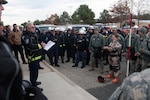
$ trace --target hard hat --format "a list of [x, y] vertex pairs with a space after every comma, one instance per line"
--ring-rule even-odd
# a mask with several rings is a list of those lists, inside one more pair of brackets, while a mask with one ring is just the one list
[[94, 29], [94, 27], [93, 26], [89, 26], [89, 29]]
[[86, 34], [85, 30], [81, 29], [79, 30], [79, 34]]
[[136, 25], [132, 27], [135, 29], [138, 29], [138, 26]]
[[56, 27], [55, 29], [56, 31], [60, 31], [60, 28]]
[[72, 27], [70, 26], [66, 29], [68, 30], [72, 30]]
[[47, 29], [51, 31], [52, 29], [52, 27], [50, 27]]
[[112, 29], [116, 29], [117, 30], [118, 29], [117, 26], [113, 25], [112, 28]]
[[55, 30], [55, 27], [51, 27], [51, 30]]
[[87, 28], [83, 27], [80, 29], [86, 31], [86, 29]]
[[60, 32], [61, 30], [62, 32], [66, 30], [64, 28], [60, 28]]

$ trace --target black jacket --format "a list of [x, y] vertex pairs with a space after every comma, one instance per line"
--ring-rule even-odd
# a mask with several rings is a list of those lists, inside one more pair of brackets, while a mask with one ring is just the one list
[[[26, 56], [28, 57], [28, 60], [30, 60], [29, 57], [33, 58], [38, 57], [42, 55], [42, 48], [39, 42], [38, 43], [38, 39], [35, 33], [32, 33], [28, 31], [25, 31], [23, 34], [21, 40], [22, 38], [22, 43], [24, 47], [26, 52]], [[40, 60], [39, 58], [38, 60]]]
[[88, 48], [88, 44], [85, 37], [81, 38], [80, 35], [77, 40], [77, 46], [78, 50], [77, 48], [78, 51], [82, 51], [86, 50], [86, 52]]

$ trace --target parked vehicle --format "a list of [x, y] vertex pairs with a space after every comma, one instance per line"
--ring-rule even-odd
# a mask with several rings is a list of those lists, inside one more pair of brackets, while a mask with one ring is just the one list
[[57, 26], [52, 24], [43, 24], [39, 25], [36, 25], [36, 26], [40, 31], [41, 33], [42, 31], [43, 30], [48, 31], [49, 29], [49, 27], [54, 28], [58, 27]]

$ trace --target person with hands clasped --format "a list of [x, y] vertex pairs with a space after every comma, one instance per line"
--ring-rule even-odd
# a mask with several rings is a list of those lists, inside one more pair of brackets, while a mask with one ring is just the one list
[[[135, 45], [136, 48], [135, 48], [135, 51], [138, 51], [135, 53], [135, 56], [137, 57], [137, 60], [136, 60], [136, 69], [137, 71], [141, 71], [142, 70], [142, 60], [145, 59], [145, 58], [143, 58], [144, 57], [142, 53], [143, 53], [143, 49], [147, 49], [145, 47], [148, 47], [146, 46], [147, 44], [144, 46], [144, 44], [143, 43], [145, 40], [147, 40], [148, 37], [146, 36], [147, 30], [145, 27], [142, 27], [140, 28], [138, 33], [140, 37], [139, 39], [138, 42], [137, 41]], [[147, 59], [147, 58], [146, 58]], [[137, 69], [138, 69], [138, 70]]]
[[148, 38], [147, 38], [143, 41], [139, 50], [139, 52], [141, 55], [142, 60], [141, 63], [141, 70], [142, 70], [146, 69], [150, 67], [150, 32], [148, 33], [147, 34]]
[[105, 50], [106, 48], [109, 52], [108, 60], [110, 69], [109, 74], [105, 77], [108, 78], [114, 78], [112, 82], [114, 83], [118, 83], [119, 79], [119, 77], [120, 71], [119, 73], [120, 67], [120, 56], [119, 56], [121, 52], [122, 45], [120, 44], [118, 38], [120, 37], [116, 34], [113, 34], [112, 37], [112, 42], [110, 42], [110, 43], [107, 47], [106, 45], [103, 49]]
[[87, 54], [86, 52], [88, 48], [87, 43], [85, 36], [85, 31], [81, 29], [79, 31], [79, 36], [77, 40], [77, 47], [76, 45], [77, 50], [77, 54], [75, 62], [75, 65], [71, 66], [73, 67], [77, 67], [80, 60], [81, 59], [82, 60], [82, 64], [81, 68], [84, 68], [86, 64], [86, 60]]

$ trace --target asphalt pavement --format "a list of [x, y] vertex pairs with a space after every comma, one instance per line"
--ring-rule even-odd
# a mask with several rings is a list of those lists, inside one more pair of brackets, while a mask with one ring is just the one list
[[[90, 69], [90, 65], [88, 65], [84, 68], [83, 69], [79, 68], [81, 67], [81, 62], [80, 62], [78, 67], [72, 67], [73, 63], [71, 62], [72, 60], [69, 62], [61, 63], [60, 59], [59, 62], [60, 67], [57, 67], [53, 66], [53, 68], [57, 69], [57, 70], [68, 78], [75, 83], [81, 87], [95, 97], [99, 99], [97, 100], [108, 100], [108, 99], [112, 93], [116, 90], [117, 87], [121, 85], [122, 82], [125, 77], [126, 69], [126, 61], [124, 57], [122, 57], [121, 66], [121, 70], [120, 79], [119, 83], [115, 84], [111, 82], [113, 81], [110, 79], [105, 80], [105, 82], [103, 83], [99, 83], [97, 79], [97, 77], [101, 75], [101, 76], [105, 77], [108, 73], [109, 69], [109, 66], [107, 65], [104, 66], [104, 72], [105, 70], [104, 74], [101, 74], [100, 71], [100, 66], [94, 71], [87, 71]], [[46, 56], [46, 60], [49, 64], [49, 61], [47, 57]]]

